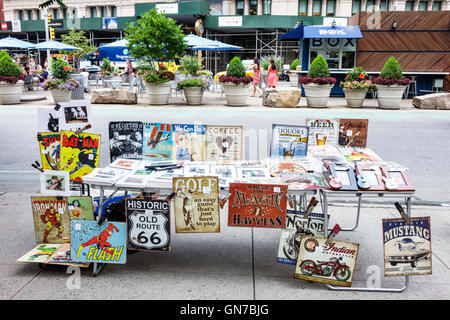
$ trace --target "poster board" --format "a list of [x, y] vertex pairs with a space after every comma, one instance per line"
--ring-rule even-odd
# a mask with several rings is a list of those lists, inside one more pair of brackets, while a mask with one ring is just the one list
[[44, 170], [40, 175], [40, 182], [41, 188], [40, 193], [43, 195], [54, 195], [65, 196], [69, 195], [70, 191], [70, 183], [69, 172], [65, 171], [48, 170]]
[[94, 211], [92, 197], [88, 196], [69, 196], [67, 199], [68, 203], [68, 207], [71, 220], [87, 220], [94, 221]]
[[206, 125], [186, 124], [172, 124], [173, 132], [173, 148], [172, 155], [174, 160], [200, 161], [204, 160], [206, 141]]
[[45, 263], [51, 256], [61, 245], [62, 244], [38, 244], [37, 246], [28, 252], [18, 259], [16, 261], [23, 262]]
[[55, 110], [54, 108], [50, 107], [38, 107], [37, 112], [38, 113], [37, 120], [37, 131], [40, 132], [48, 132], [57, 133], [60, 131], [59, 122], [60, 114], [60, 110]]
[[364, 148], [367, 146], [368, 128], [368, 119], [339, 119], [339, 132], [338, 145], [344, 147], [359, 147]]
[[206, 151], [205, 161], [219, 161], [238, 160], [242, 160], [243, 138], [243, 126], [206, 125], [206, 145], [205, 147]]
[[308, 145], [309, 127], [305, 126], [286, 125], [278, 124], [272, 124], [272, 137], [270, 151], [270, 157], [280, 157], [284, 158], [299, 157], [305, 157], [307, 154]]
[[154, 161], [172, 159], [173, 143], [173, 133], [171, 124], [157, 123], [143, 122], [143, 134], [144, 138], [143, 143], [143, 159], [146, 159]]
[[71, 258], [71, 244], [69, 243], [65, 243], [61, 245], [60, 245], [56, 250], [45, 262], [47, 264], [59, 265], [68, 266], [72, 266], [85, 268], [89, 267], [89, 263], [77, 262], [73, 261]]
[[117, 159], [142, 159], [143, 143], [143, 123], [139, 121], [111, 121], [109, 124], [109, 137], [110, 159], [112, 163]]
[[339, 122], [335, 119], [307, 119], [306, 124], [309, 129], [309, 133], [308, 142], [309, 146], [313, 147], [318, 146], [336, 146], [338, 138], [338, 128]]
[[[59, 105], [61, 106], [59, 111], [59, 127], [60, 131], [75, 131], [84, 127], [90, 124], [91, 126], [93, 125], [91, 109], [91, 103], [87, 100], [72, 100], [68, 102], [60, 102]], [[88, 131], [88, 129], [84, 131]]]
[[37, 134], [41, 136], [41, 140], [39, 140], [39, 147], [41, 158], [42, 168], [45, 170], [59, 170], [60, 164], [60, 133], [46, 132], [40, 132]]

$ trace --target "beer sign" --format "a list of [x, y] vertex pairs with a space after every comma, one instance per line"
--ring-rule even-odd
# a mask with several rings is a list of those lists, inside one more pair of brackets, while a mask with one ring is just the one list
[[128, 232], [127, 247], [131, 249], [149, 251], [157, 250], [162, 251], [170, 251], [170, 212], [169, 201], [165, 200], [137, 199], [126, 199], [127, 217], [127, 228]]

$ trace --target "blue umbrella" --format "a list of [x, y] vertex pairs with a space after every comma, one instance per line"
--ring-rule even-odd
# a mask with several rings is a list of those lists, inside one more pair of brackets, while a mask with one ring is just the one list
[[128, 46], [128, 40], [124, 39], [123, 39], [104, 45], [103, 45], [98, 48], [127, 48]]
[[200, 37], [190, 34], [184, 37], [186, 41], [191, 50], [195, 51], [199, 50], [216, 51], [241, 51], [244, 49], [241, 47], [232, 45], [224, 43], [219, 41], [211, 40], [206, 38]]
[[0, 40], [0, 48], [13, 48], [28, 49], [32, 49], [36, 46], [35, 45], [29, 42], [21, 40], [8, 36], [8, 37], [1, 39]]
[[77, 47], [53, 40], [49, 40], [38, 44], [35, 47], [35, 49], [44, 50], [58, 50], [69, 51], [82, 50], [82, 49]]

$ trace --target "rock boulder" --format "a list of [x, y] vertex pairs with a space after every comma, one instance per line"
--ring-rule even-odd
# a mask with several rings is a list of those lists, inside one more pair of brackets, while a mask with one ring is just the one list
[[137, 104], [137, 95], [135, 92], [126, 90], [106, 89], [93, 89], [92, 92], [91, 104]]
[[301, 89], [292, 87], [282, 87], [278, 88], [267, 88], [263, 89], [262, 102], [263, 106], [270, 107], [293, 108], [298, 107], [299, 102], [301, 98]]
[[412, 102], [414, 106], [420, 109], [444, 109], [449, 110], [450, 108], [450, 93], [446, 92], [442, 92], [444, 93], [436, 93], [419, 96], [414, 97]]

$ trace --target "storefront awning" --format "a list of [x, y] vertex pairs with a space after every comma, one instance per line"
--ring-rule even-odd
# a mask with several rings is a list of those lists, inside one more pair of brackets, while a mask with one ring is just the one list
[[302, 38], [303, 38], [303, 32], [304, 26], [302, 25], [298, 27], [289, 31], [286, 33], [280, 36], [279, 36], [277, 40], [282, 41], [297, 41]]
[[358, 38], [356, 39], [362, 38], [361, 32], [358, 26], [337, 27], [315, 26], [305, 26], [303, 32], [303, 39], [310, 38]]

